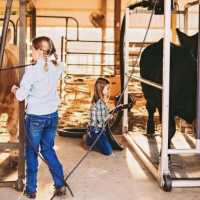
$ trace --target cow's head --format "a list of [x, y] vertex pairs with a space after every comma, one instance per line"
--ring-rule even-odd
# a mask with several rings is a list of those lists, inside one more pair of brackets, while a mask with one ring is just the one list
[[198, 45], [198, 33], [194, 34], [196, 35], [190, 36], [189, 36], [182, 32], [178, 29], [176, 29], [177, 33], [181, 46], [186, 47], [192, 50], [192, 52], [196, 55], [197, 55]]
[[[7, 32], [7, 35], [5, 44], [5, 48], [7, 48], [9, 44], [10, 38], [11, 40], [12, 32], [10, 28], [9, 28]], [[0, 38], [0, 43], [1, 41], [1, 36]]]

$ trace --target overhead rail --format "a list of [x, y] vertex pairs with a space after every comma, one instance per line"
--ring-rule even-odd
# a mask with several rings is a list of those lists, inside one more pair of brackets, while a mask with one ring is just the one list
[[199, 4], [199, 1], [196, 1], [188, 3], [184, 6], [184, 9], [187, 9], [191, 7]]

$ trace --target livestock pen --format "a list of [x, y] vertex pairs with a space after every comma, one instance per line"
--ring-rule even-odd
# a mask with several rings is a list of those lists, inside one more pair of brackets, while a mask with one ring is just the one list
[[[56, 2], [43, 0], [45, 1], [32, 1], [36, 7], [34, 11], [35, 21], [26, 24], [29, 27], [21, 27], [29, 33], [26, 41], [27, 53], [26, 62], [28, 63], [32, 60], [30, 47], [31, 43], [31, 35], [37, 34], [36, 36], [46, 35], [53, 38], [59, 50], [59, 56], [66, 64], [67, 73], [62, 76], [58, 91], [60, 92], [61, 102], [59, 109], [59, 130], [67, 128], [86, 128], [89, 120], [88, 112], [90, 105], [90, 90], [86, 83], [89, 78], [93, 81], [98, 76], [107, 76], [114, 79], [117, 87], [113, 87], [114, 91], [108, 104], [112, 108], [116, 103], [115, 98], [116, 94], [121, 93], [120, 65], [119, 55], [120, 15], [125, 12], [126, 6], [126, 2], [117, 0], [113, 2], [104, 0], [95, 2], [90, 2], [81, 0], [72, 1], [60, 1]], [[180, 199], [183, 195], [188, 199], [198, 199], [198, 188], [175, 188], [170, 193], [166, 193], [159, 188], [151, 175], [125, 139], [128, 136], [122, 132], [134, 132], [137, 141], [142, 143], [149, 144], [139, 148], [145, 151], [152, 160], [153, 164], [158, 167], [161, 145], [161, 137], [148, 139], [142, 135], [145, 133], [148, 114], [145, 108], [145, 100], [138, 82], [132, 81], [129, 86], [129, 93], [133, 98], [135, 103], [133, 107], [128, 113], [125, 112], [124, 118], [117, 123], [117, 128], [113, 131], [114, 135], [117, 139], [124, 147], [124, 151], [114, 151], [113, 155], [109, 157], [105, 157], [95, 151], [90, 153], [69, 179], [69, 183], [73, 190], [75, 197], [72, 199], [118, 199]], [[61, 159], [66, 177], [86, 153], [83, 147], [83, 142], [82, 138], [70, 138], [57, 135], [55, 145], [56, 152]], [[145, 32], [146, 26], [138, 19], [131, 24], [130, 37], [129, 39], [134, 42], [129, 45], [128, 55], [126, 51], [127, 66], [130, 71], [137, 57], [137, 53], [142, 43], [142, 37]], [[182, 172], [187, 179], [191, 175], [194, 179], [198, 171], [198, 166], [199, 159], [198, 155], [192, 158], [180, 157], [176, 160], [172, 159], [172, 164], [169, 166], [178, 177], [182, 177]], [[48, 173], [48, 169], [40, 160], [39, 169], [39, 181], [37, 199], [50, 199], [52, 196], [52, 185]], [[12, 181], [18, 178], [16, 168], [10, 170], [9, 149], [7, 149], [0, 154], [1, 181]], [[158, 25], [157, 21], [164, 21], [163, 16], [157, 16], [150, 33], [146, 46], [163, 36], [164, 30], [162, 25]], [[179, 134], [178, 133], [172, 144], [177, 148], [186, 141], [186, 147], [194, 148], [194, 135], [189, 128], [189, 133]], [[104, 13], [106, 21], [106, 27], [94, 28], [88, 18], [91, 11], [95, 11]], [[1, 187], [0, 190], [3, 198], [12, 200], [21, 199], [27, 199], [22, 194], [10, 188]], [[1, 117], [1, 131], [0, 137], [4, 145], [9, 141], [9, 137], [5, 130], [6, 116]], [[75, 24], [68, 23], [67, 32], [66, 36], [66, 23], [67, 17], [76, 19], [81, 24], [78, 30]], [[158, 113], [155, 114], [156, 133], [160, 134], [162, 130], [159, 120]], [[187, 169], [190, 167], [187, 162], [196, 163], [191, 174]], [[23, 11], [30, 13], [30, 7], [24, 5], [25, 1], [20, 1], [23, 5]], [[14, 0], [13, 9], [18, 9], [18, 2]], [[189, 26], [188, 33], [193, 33], [196, 29]], [[76, 41], [77, 31], [80, 30], [80, 38]], [[141, 72], [138, 65], [135, 71], [137, 75]], [[111, 126], [117, 117], [116, 113], [110, 123]], [[23, 118], [20, 125], [20, 131], [23, 137], [22, 123]], [[21, 108], [21, 117], [23, 117], [24, 104]], [[147, 22], [148, 17], [146, 18], [142, 16], [141, 20]], [[125, 128], [123, 120], [126, 120], [127, 126]], [[71, 199], [69, 191], [66, 198]], [[21, 26], [25, 26], [22, 22], [18, 21]], [[68, 92], [62, 94], [62, 89]], [[21, 166], [26, 167], [22, 161]], [[65, 19], [60, 21], [60, 16]], [[20, 37], [20, 41], [25, 39]], [[14, 21], [17, 21], [14, 15]], [[26, 52], [22, 52], [22, 56]], [[115, 80], [116, 76], [119, 80]], [[180, 170], [184, 167], [184, 171]], [[25, 64], [24, 59], [22, 64]]]

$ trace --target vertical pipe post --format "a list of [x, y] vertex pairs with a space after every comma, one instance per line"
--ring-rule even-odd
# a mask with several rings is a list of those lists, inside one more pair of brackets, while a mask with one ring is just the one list
[[[101, 5], [102, 9], [102, 15], [104, 16], [105, 20], [105, 27], [102, 28], [102, 41], [105, 41], [106, 33], [107, 21], [106, 23], [107, 19], [107, 0], [101, 0], [102, 6]], [[101, 47], [101, 53], [104, 53], [106, 49], [105, 45], [106, 44], [102, 42]], [[101, 64], [104, 64], [105, 62], [105, 57], [106, 59], [105, 55], [102, 54], [101, 57]], [[104, 67], [105, 67], [107, 66], [102, 66], [100, 69], [100, 74], [103, 75], [107, 75], [105, 74], [104, 73]], [[94, 70], [94, 67], [93, 68]]]
[[[172, 14], [171, 17], [171, 22], [172, 36], [172, 42], [175, 43], [176, 43], [177, 33], [176, 35], [177, 21], [177, 15], [176, 14]], [[177, 3], [177, 0], [174, 0], [174, 3]]]
[[[130, 16], [129, 12], [129, 8], [126, 8], [126, 12], [125, 25], [125, 64], [124, 75], [125, 73], [124, 78], [124, 86], [125, 86], [128, 80], [128, 78], [126, 74], [128, 73], [129, 61], [129, 20]], [[123, 113], [123, 133], [127, 133], [128, 131], [128, 111], [126, 108]], [[128, 86], [124, 93], [124, 104], [127, 104], [128, 102]]]
[[66, 18], [66, 30], [65, 43], [65, 64], [67, 61], [67, 45], [68, 35], [67, 37], [68, 33], [68, 18]]
[[163, 54], [163, 82], [162, 103], [162, 131], [162, 141], [161, 156], [159, 164], [158, 173], [158, 182], [162, 188], [163, 184], [164, 185], [163, 175], [165, 174], [169, 174], [168, 163], [168, 140], [169, 112], [169, 96], [170, 66], [170, 42], [171, 32], [170, 28], [171, 22], [171, 1], [167, 0], [165, 0], [164, 7], [164, 23], [165, 29], [164, 33]]
[[115, 0], [114, 3], [114, 8], [115, 6], [114, 13], [114, 43], [115, 41], [114, 46], [114, 55], [115, 53], [114, 58], [114, 75], [119, 74], [119, 65], [120, 61], [119, 54], [119, 46], [120, 34], [120, 30], [121, 14], [121, 0]]
[[185, 9], [184, 20], [184, 33], [187, 34], [188, 34], [188, 8]]
[[[25, 120], [24, 115], [25, 105], [25, 101], [21, 101], [23, 102], [19, 102], [19, 141], [20, 145], [19, 150], [19, 158], [18, 177], [18, 190], [23, 190], [23, 181], [22, 181], [25, 177], [25, 161], [24, 157], [25, 141]], [[25, 44], [26, 38], [26, 1], [20, 0], [20, 4], [19, 6], [20, 10], [19, 17], [20, 18], [19, 23], [19, 33], [20, 31], [19, 40], [19, 65], [25, 65], [26, 47], [26, 42]], [[25, 68], [20, 68], [19, 73], [20, 82], [25, 72]], [[22, 188], [21, 186], [22, 183]]]
[[31, 42], [35, 37], [36, 39], [36, 8], [34, 8], [36, 7], [32, 8], [32, 14], [31, 18], [32, 16], [31, 27], [30, 25], [31, 31], [31, 39], [30, 37]]
[[[0, 53], [0, 70], [2, 67], [3, 59], [5, 47], [5, 45], [7, 34], [8, 28], [10, 17], [11, 9], [13, 0], [7, 0], [6, 9], [5, 13], [3, 26], [1, 38]], [[1, 70], [0, 72], [1, 74]]]
[[[63, 55], [64, 51], [63, 50], [63, 45], [64, 47], [63, 43], [67, 41], [66, 40], [65, 38], [67, 38], [62, 36], [61, 39], [61, 62], [63, 62]], [[62, 92], [63, 88], [62, 90], [63, 80], [63, 76], [61, 73], [60, 80], [60, 99], [62, 99], [62, 94], [63, 90]]]
[[[199, 150], [200, 150], [200, 61], [199, 63], [200, 59], [200, 32], [198, 35], [198, 53], [197, 58], [198, 56], [197, 71], [197, 108], [196, 125], [196, 149]], [[198, 29], [200, 29], [200, 3], [199, 6], [199, 20]]]

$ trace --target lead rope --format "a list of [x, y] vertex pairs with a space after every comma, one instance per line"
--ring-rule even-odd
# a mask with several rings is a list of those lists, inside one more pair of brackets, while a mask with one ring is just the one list
[[[65, 180], [58, 174], [54, 168], [50, 166], [46, 160], [40, 155], [40, 152], [39, 154], [33, 145], [30, 139], [26, 130], [26, 127], [25, 129], [25, 133], [28, 140], [32, 148], [35, 152], [47, 166], [61, 179], [65, 185], [69, 190], [72, 196], [73, 197], [74, 197], [73, 193], [71, 189]], [[56, 194], [60, 192], [58, 191], [53, 195], [58, 195]]]
[[[122, 92], [118, 101], [115, 107], [110, 115], [109, 119], [103, 125], [103, 127], [100, 134], [99, 135], [91, 146], [88, 151], [75, 166], [64, 180], [51, 166], [48, 165], [48, 164], [44, 158], [39, 154], [32, 144], [30, 139], [25, 128], [25, 131], [27, 138], [30, 143], [30, 144], [33, 149], [42, 160], [43, 162], [49, 166], [54, 172], [64, 183], [68, 188], [73, 198], [74, 196], [69, 186], [66, 181], [87, 156], [90, 152], [93, 147], [102, 134], [110, 119], [119, 104], [120, 103], [125, 91], [127, 88], [130, 81], [132, 75], [136, 66], [140, 55], [146, 39], [147, 35], [151, 22], [155, 9], [157, 2], [157, 0], [155, 0], [154, 7], [153, 7], [151, 15], [145, 36], [143, 40], [143, 42], [139, 51], [138, 55], [131, 72], [128, 78], [128, 80], [124, 88], [123, 92]], [[29, 64], [27, 65], [23, 65], [15, 67], [4, 69], [0, 69], [0, 71], [4, 71], [13, 69], [20, 68], [32, 65], [33, 64]], [[50, 200], [53, 200], [57, 193], [55, 193]], [[123, 20], [123, 23], [125, 23], [125, 20]]]
[[[138, 55], [131, 72], [128, 80], [124, 88], [123, 92], [122, 92], [118, 101], [115, 107], [112, 111], [112, 113], [111, 113], [109, 118], [106, 122], [106, 123], [103, 124], [103, 127], [99, 135], [91, 146], [88, 151], [75, 166], [68, 175], [65, 179], [66, 182], [68, 179], [76, 169], [82, 162], [87, 156], [90, 152], [92, 148], [93, 148], [97, 141], [100, 137], [105, 129], [105, 128], [107, 125], [111, 117], [115, 111], [117, 107], [120, 103], [125, 91], [127, 88], [130, 81], [132, 75], [136, 66], [140, 55], [146, 39], [148, 31], [149, 30], [152, 19], [155, 9], [157, 2], [157, 0], [155, 0], [155, 2], [154, 6], [152, 10], [151, 16], [149, 22], [146, 33], [145, 34], [145, 38], [144, 36], [143, 42], [140, 48]], [[55, 193], [50, 200], [53, 200], [56, 195]], [[125, 23], [125, 20], [123, 20], [123, 23]]]
[[194, 61], [197, 62], [198, 62], [198, 59], [196, 58], [195, 57], [192, 50], [190, 48], [190, 52]]
[[0, 71], [4, 71], [16, 69], [25, 67], [37, 64], [35, 63], [30, 64], [24, 65], [13, 67], [2, 69], [0, 69]]

